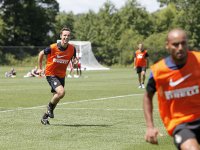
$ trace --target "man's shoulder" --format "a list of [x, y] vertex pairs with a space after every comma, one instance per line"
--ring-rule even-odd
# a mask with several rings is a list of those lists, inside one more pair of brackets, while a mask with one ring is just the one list
[[58, 46], [56, 45], [60, 43], [53, 43], [49, 45], [56, 46]]
[[200, 55], [200, 51], [194, 50], [189, 50], [188, 53], [191, 53], [195, 55]]
[[166, 62], [165, 61], [167, 58], [168, 57], [164, 58], [158, 60], [151, 65], [151, 67], [159, 66], [160, 65], [164, 65], [162, 64]]
[[52, 43], [51, 45], [50, 43], [50, 48], [53, 48], [59, 46], [57, 44], [59, 43]]
[[73, 47], [75, 47], [75, 45], [70, 43], [68, 43], [68, 46]]

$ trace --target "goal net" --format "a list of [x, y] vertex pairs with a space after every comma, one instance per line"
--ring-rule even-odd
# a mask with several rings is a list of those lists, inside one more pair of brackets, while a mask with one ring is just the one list
[[89, 70], [109, 70], [109, 68], [103, 66], [98, 62], [93, 53], [92, 49], [91, 42], [87, 41], [69, 41], [69, 43], [75, 46], [76, 50], [76, 56], [79, 57], [80, 57], [81, 67], [82, 69]]

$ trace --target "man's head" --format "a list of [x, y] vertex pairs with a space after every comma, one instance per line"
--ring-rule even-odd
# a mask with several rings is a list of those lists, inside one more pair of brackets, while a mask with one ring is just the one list
[[143, 44], [141, 43], [138, 44], [138, 49], [141, 51], [145, 50], [143, 48]]
[[60, 32], [61, 44], [62, 45], [67, 45], [70, 39], [70, 35], [71, 33], [70, 29], [65, 27], [66, 28], [62, 28]]
[[166, 43], [166, 48], [170, 54], [173, 60], [176, 64], [184, 64], [186, 62], [187, 54], [188, 45], [187, 44], [187, 36], [184, 30], [177, 28], [172, 30], [168, 33]]

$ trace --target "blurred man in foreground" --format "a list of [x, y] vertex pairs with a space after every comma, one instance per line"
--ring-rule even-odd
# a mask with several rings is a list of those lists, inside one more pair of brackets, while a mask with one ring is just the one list
[[151, 73], [146, 89], [144, 96], [143, 103], [144, 112], [146, 123], [146, 129], [145, 140], [150, 143], [154, 144], [158, 144], [157, 136], [159, 132], [157, 128], [155, 128], [153, 120], [153, 105], [152, 100], [155, 93], [157, 91], [158, 102], [160, 115], [168, 134], [174, 138], [174, 142], [177, 148], [177, 149], [190, 150], [199, 150], [200, 136], [200, 88], [200, 52], [189, 51], [187, 43], [188, 41], [187, 36], [184, 30], [180, 29], [172, 29], [168, 34], [166, 42], [166, 48], [170, 55], [155, 64], [151, 66]]

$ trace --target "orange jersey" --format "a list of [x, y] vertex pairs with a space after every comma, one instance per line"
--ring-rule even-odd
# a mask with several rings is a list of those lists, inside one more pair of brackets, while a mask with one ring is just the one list
[[181, 69], [177, 70], [173, 70], [168, 67], [165, 62], [164, 59], [155, 64], [151, 67], [154, 79], [156, 83], [157, 94], [158, 98], [159, 110], [161, 118], [169, 134], [172, 135], [174, 128], [181, 123], [193, 121], [200, 118], [200, 93], [199, 89], [200, 85], [200, 52], [188, 52], [188, 58], [186, 63]]
[[47, 57], [45, 73], [46, 76], [59, 76], [57, 77], [64, 78], [66, 75], [66, 69], [70, 61], [74, 54], [74, 46], [70, 44], [68, 44], [68, 46], [66, 50], [62, 51], [58, 49], [57, 43], [53, 43], [55, 44], [50, 45], [51, 51], [51, 53], [47, 55]]
[[147, 51], [146, 50], [142, 51], [138, 50], [135, 52], [135, 66], [138, 67], [146, 67], [147, 65], [147, 58], [146, 60], [147, 55]]

